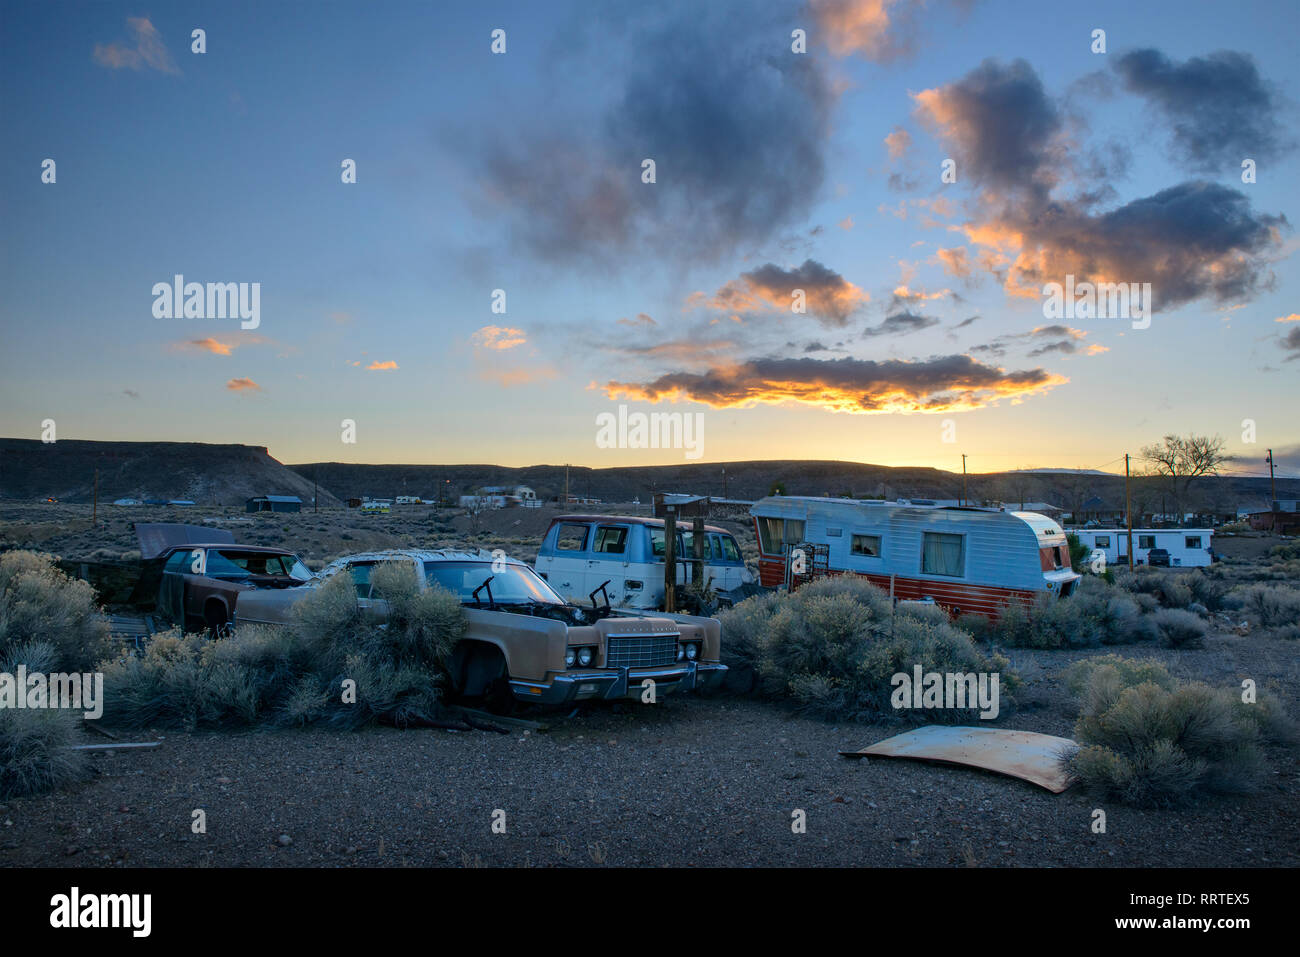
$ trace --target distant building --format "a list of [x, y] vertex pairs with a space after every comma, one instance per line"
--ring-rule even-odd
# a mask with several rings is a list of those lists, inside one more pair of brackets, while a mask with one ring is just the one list
[[301, 512], [302, 500], [296, 496], [272, 495], [265, 495], [246, 499], [246, 512], [250, 513], [259, 512]]

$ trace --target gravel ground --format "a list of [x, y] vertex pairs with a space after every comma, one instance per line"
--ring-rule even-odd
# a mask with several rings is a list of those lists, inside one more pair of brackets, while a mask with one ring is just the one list
[[[1295, 866], [1300, 863], [1300, 832], [1296, 828], [1297, 763], [1294, 752], [1273, 754], [1273, 782], [1251, 799], [1207, 803], [1192, 811], [1158, 812], [1107, 806], [1107, 834], [1090, 833], [1093, 803], [1072, 790], [1057, 796], [1020, 781], [973, 770], [901, 761], [845, 759], [837, 751], [860, 748], [897, 732], [899, 727], [831, 725], [795, 716], [776, 706], [747, 700], [682, 698], [652, 707], [593, 708], [573, 717], [550, 715], [550, 731], [506, 734], [377, 728], [349, 734], [325, 730], [137, 735], [136, 740], [161, 740], [159, 749], [97, 753], [93, 779], [68, 791], [0, 805], [0, 865], [129, 866], [816, 866]], [[1068, 724], [1030, 694], [1021, 710], [998, 724], [1068, 734]], [[207, 834], [191, 833], [192, 812], [206, 810]], [[793, 809], [807, 812], [807, 833], [792, 833]], [[495, 809], [505, 811], [505, 833], [492, 833]]]

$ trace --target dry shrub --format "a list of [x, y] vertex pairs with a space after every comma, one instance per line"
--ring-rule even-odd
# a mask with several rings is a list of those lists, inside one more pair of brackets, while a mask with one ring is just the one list
[[84, 776], [86, 764], [84, 752], [68, 750], [68, 746], [76, 743], [76, 723], [80, 714], [56, 709], [6, 709], [0, 710], [0, 800], [37, 795], [72, 783]]
[[[754, 597], [721, 614], [724, 660], [731, 667], [753, 673], [755, 680], [745, 688], [770, 697], [790, 700], [800, 710], [830, 720], [897, 719], [901, 713], [892, 706], [893, 676], [901, 672], [911, 676], [917, 664], [927, 673], [1000, 672], [1001, 692], [1011, 692], [1018, 682], [1004, 658], [983, 656], [968, 635], [950, 623], [941, 609], [901, 603], [895, 611], [885, 592], [856, 576], [838, 576], [816, 580], [793, 593]], [[977, 708], [926, 710], [926, 721], [965, 721], [977, 719]], [[1010, 703], [1004, 693], [1003, 707]]]
[[12, 551], [0, 555], [0, 659], [13, 647], [31, 641], [44, 641], [55, 649], [56, 657], [50, 670], [71, 672], [90, 671], [111, 652], [108, 622], [97, 606], [93, 588], [86, 582], [72, 579], [57, 568], [52, 557], [24, 551]]
[[1246, 704], [1236, 691], [1175, 681], [1159, 663], [1108, 657], [1077, 662], [1066, 675], [1067, 685], [1080, 697], [1081, 711], [1074, 734], [1082, 747], [1062, 760], [1072, 778], [1094, 794], [1139, 806], [1175, 806], [1189, 803], [1206, 794], [1248, 793], [1260, 787], [1265, 770], [1262, 741], [1283, 742], [1294, 737], [1290, 723], [1273, 698], [1261, 695], [1256, 703]]

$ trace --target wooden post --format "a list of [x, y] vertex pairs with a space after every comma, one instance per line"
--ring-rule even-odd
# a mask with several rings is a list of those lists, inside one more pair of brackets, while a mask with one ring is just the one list
[[703, 516], [696, 515], [693, 521], [693, 558], [692, 581], [697, 589], [702, 589], [704, 584], [704, 560], [705, 524]]
[[665, 604], [664, 611], [673, 613], [676, 609], [676, 555], [675, 551], [676, 517], [674, 507], [665, 507], [665, 536]]
[[97, 525], [97, 506], [98, 484], [98, 469], [96, 466], [94, 473], [93, 495], [92, 516], [92, 525]]
[[1130, 456], [1126, 453], [1125, 457], [1126, 467], [1125, 489], [1126, 501], [1127, 548], [1130, 570], [1135, 566], [1133, 554], [1132, 531], [1132, 520], [1129, 489], [1129, 468]]

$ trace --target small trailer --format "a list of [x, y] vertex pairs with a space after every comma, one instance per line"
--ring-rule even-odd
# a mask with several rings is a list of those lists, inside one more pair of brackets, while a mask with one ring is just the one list
[[[1212, 529], [1192, 528], [1138, 529], [1132, 530], [1133, 550], [1137, 564], [1149, 564], [1149, 552], [1153, 549], [1162, 549], [1168, 552], [1170, 565], [1174, 567], [1206, 567], [1212, 563]], [[1128, 531], [1124, 528], [1070, 529], [1093, 553], [1104, 552], [1106, 565], [1128, 564]]]
[[1031, 603], [1042, 592], [1068, 598], [1081, 576], [1072, 570], [1067, 539], [1060, 525], [1040, 514], [983, 508], [825, 498], [774, 496], [761, 499], [751, 509], [760, 551], [760, 579], [763, 586], [793, 588], [819, 574], [857, 574], [885, 590], [896, 600], [934, 601], [952, 614], [971, 613], [995, 619], [1009, 602]]

